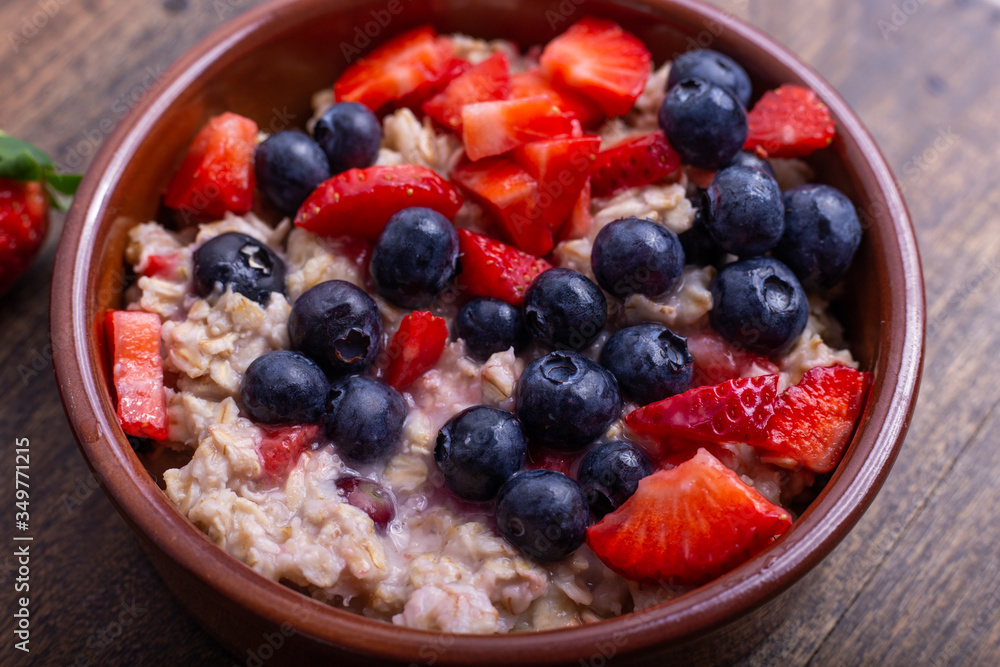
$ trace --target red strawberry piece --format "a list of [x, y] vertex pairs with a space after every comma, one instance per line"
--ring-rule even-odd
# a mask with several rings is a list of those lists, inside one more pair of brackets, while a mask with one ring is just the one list
[[730, 380], [714, 386], [698, 387], [637, 409], [625, 416], [625, 423], [635, 434], [651, 439], [661, 446], [663, 453], [689, 448], [693, 443], [714, 443], [737, 442], [755, 445], [763, 443], [768, 437], [768, 421], [773, 413], [778, 387], [778, 375], [767, 375]]
[[262, 432], [262, 436], [257, 451], [262, 471], [261, 477], [270, 480], [283, 480], [297, 463], [300, 457], [318, 437], [320, 427], [315, 424], [304, 424], [300, 425], [292, 425], [272, 426], [258, 425]]
[[600, 137], [592, 136], [564, 137], [525, 144], [514, 151], [513, 159], [531, 174], [538, 183], [538, 207], [541, 211], [542, 223], [556, 232], [562, 228], [570, 217], [584, 187], [588, 181], [591, 168], [600, 145]]
[[443, 91], [423, 103], [423, 111], [444, 127], [461, 134], [462, 130], [462, 109], [465, 105], [480, 102], [506, 99], [510, 92], [510, 77], [507, 57], [503, 52], [499, 52], [452, 80]]
[[105, 334], [112, 366], [112, 381], [117, 399], [117, 414], [123, 430], [130, 435], [162, 441], [168, 437], [168, 423], [164, 387], [162, 358], [160, 354], [161, 342], [161, 324], [158, 314], [139, 311], [112, 311], [105, 314]]
[[574, 131], [573, 118], [552, 104], [551, 100], [543, 95], [525, 98], [483, 102], [468, 104], [462, 107], [462, 137], [466, 152], [472, 161], [492, 156], [500, 155], [528, 142], [570, 134]]
[[790, 84], [786, 84], [773, 91], [766, 92], [748, 114], [749, 132], [744, 148], [756, 151], [760, 156], [788, 158], [807, 156], [819, 149], [829, 146], [836, 132], [829, 110], [810, 89]]
[[581, 95], [564, 86], [560, 86], [551, 81], [538, 70], [529, 70], [524, 72], [513, 74], [510, 81], [511, 86], [510, 97], [516, 99], [538, 96], [548, 97], [556, 107], [580, 122], [583, 127], [596, 127], [604, 118], [604, 114], [598, 105]]
[[517, 306], [522, 304], [525, 291], [536, 276], [553, 267], [546, 261], [483, 235], [459, 228], [459, 235], [462, 271], [458, 278], [459, 283], [473, 296], [497, 298]]
[[166, 191], [164, 202], [169, 207], [182, 213], [186, 218], [219, 219], [227, 212], [246, 214], [252, 207], [255, 182], [253, 164], [257, 142], [258, 126], [253, 120], [227, 112], [211, 119], [195, 138]]
[[454, 47], [447, 38], [439, 38], [431, 26], [423, 26], [400, 35], [380, 46], [348, 67], [334, 84], [334, 94], [337, 101], [359, 102], [376, 112], [390, 102], [432, 87], [453, 69]]
[[694, 359], [694, 376], [692, 386], [718, 385], [726, 380], [779, 373], [778, 367], [766, 357], [738, 348], [724, 339], [712, 330], [703, 330], [687, 337], [688, 348]]
[[508, 240], [520, 249], [533, 255], [543, 255], [549, 252], [554, 245], [553, 229], [542, 218], [542, 211], [539, 205], [539, 190], [537, 181], [524, 169], [512, 161], [501, 157], [493, 157], [474, 162], [461, 162], [451, 173], [452, 180], [467, 190], [486, 210], [496, 222]]
[[559, 452], [551, 450], [538, 448], [531, 448], [528, 452], [524, 466], [526, 470], [543, 469], [558, 472], [571, 477], [575, 477], [572, 472], [576, 459], [580, 456], [571, 452]]
[[695, 456], [672, 469], [659, 471], [641, 480], [636, 493], [619, 508], [588, 529], [587, 542], [598, 558], [610, 568], [631, 580], [686, 585], [703, 584], [735, 568], [759, 553], [788, 530], [792, 522], [789, 512], [770, 502], [705, 450], [699, 450]]
[[853, 431], [862, 407], [865, 393], [871, 381], [871, 373], [843, 366], [813, 368], [806, 373], [798, 384], [789, 388], [778, 399], [769, 426], [767, 440], [759, 446], [765, 449], [792, 459], [816, 473], [830, 472], [836, 466]]
[[588, 178], [575, 203], [569, 219], [557, 235], [557, 241], [561, 241], [584, 238], [588, 236], [592, 230], [593, 220], [591, 212], [592, 187], [590, 178]]
[[651, 55], [642, 42], [612, 21], [585, 17], [546, 45], [540, 59], [541, 71], [558, 84], [563, 84], [595, 101], [607, 116], [620, 116], [630, 111], [642, 91], [651, 72]]
[[375, 166], [364, 169], [351, 169], [321, 183], [300, 207], [295, 219], [295, 225], [324, 236], [357, 235], [372, 241], [376, 240], [390, 217], [403, 208], [416, 206], [432, 208], [450, 219], [456, 214], [461, 205], [461, 197], [454, 187], [428, 168], [416, 165]]
[[387, 350], [389, 361], [384, 378], [385, 382], [398, 390], [403, 390], [413, 383], [416, 379], [435, 366], [444, 350], [449, 334], [445, 320], [426, 311], [414, 311], [403, 318]]
[[[405, 107], [410, 109], [417, 113], [421, 112], [424, 103], [431, 98], [441, 93], [450, 82], [473, 67], [472, 63], [461, 58], [451, 55], [447, 63], [444, 67], [444, 74], [435, 81], [425, 83], [409, 94], [404, 96], [398, 101], [387, 106], [386, 110]], [[450, 55], [455, 50], [450, 39], [438, 36], [438, 47], [446, 50]]]
[[4, 293], [25, 271], [37, 255], [43, 245], [49, 226], [48, 208], [42, 185], [38, 182], [25, 182], [6, 179], [0, 179], [0, 294]]
[[661, 130], [649, 134], [628, 139], [598, 154], [592, 169], [592, 179], [593, 197], [605, 197], [623, 189], [642, 186], [661, 181], [677, 181], [681, 174], [681, 158], [667, 141], [665, 135]]
[[177, 272], [180, 267], [180, 258], [178, 252], [163, 254], [155, 254], [147, 256], [145, 265], [141, 270], [142, 275], [166, 279], [170, 278]]

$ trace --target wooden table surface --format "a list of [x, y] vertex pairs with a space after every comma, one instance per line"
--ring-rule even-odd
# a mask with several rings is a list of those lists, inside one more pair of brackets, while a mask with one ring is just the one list
[[[791, 604], [787, 622], [748, 655], [746, 665], [983, 665], [1000, 664], [1000, 483], [1000, 413], [1000, 326], [1000, 170], [994, 160], [1000, 153], [1000, 7], [985, 0], [898, 0], [783, 2], [776, 0], [714, 0], [774, 36], [823, 74], [857, 111], [881, 147], [905, 191], [923, 253], [929, 320], [924, 383], [910, 433], [884, 488], [857, 527], [811, 575], [802, 595]], [[230, 665], [236, 662], [186, 615], [165, 589], [122, 520], [99, 490], [76, 446], [60, 405], [48, 341], [48, 291], [60, 219], [42, 254], [25, 279], [0, 300], [0, 490], [0, 505], [11, 511], [15, 438], [31, 439], [31, 653], [14, 650], [11, 614], [0, 621], [0, 664], [79, 665]], [[40, 145], [66, 167], [82, 170], [102, 141], [171, 62], [208, 32], [259, 2], [252, 0], [4, 0], [0, 7], [1, 128]], [[11, 546], [0, 552], [0, 597], [4, 609], [13, 609], [16, 567]], [[13, 516], [0, 521], [5, 544], [11, 545]]]

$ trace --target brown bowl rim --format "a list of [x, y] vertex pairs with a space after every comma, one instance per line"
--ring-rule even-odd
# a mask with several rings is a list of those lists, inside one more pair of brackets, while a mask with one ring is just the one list
[[[665, 643], [687, 641], [719, 627], [756, 608], [791, 585], [829, 553], [859, 519], [886, 478], [901, 445], [913, 411], [922, 368], [925, 320], [923, 281], [914, 232], [902, 196], [879, 149], [852, 110], [820, 76], [774, 40], [724, 12], [692, 0], [649, 0], [628, 3], [692, 25], [714, 20], [732, 31], [732, 40], [765, 52], [815, 91], [828, 106], [856, 162], [857, 180], [884, 199], [896, 244], [885, 246], [890, 280], [888, 296], [898, 325], [884, 331], [868, 422], [855, 438], [851, 448], [871, 450], [865, 455], [846, 458], [822, 494], [782, 540], [736, 570], [669, 603], [583, 627], [508, 636], [448, 636], [447, 651], [437, 658], [441, 664], [561, 663], [576, 660], [602, 642], [618, 642], [626, 632], [629, 653]], [[90, 361], [101, 354], [86, 312], [87, 292], [95, 287], [94, 276], [88, 275], [96, 230], [106, 215], [107, 197], [154, 120], [200, 75], [237, 43], [254, 41], [293, 22], [296, 10], [323, 5], [323, 0], [274, 0], [233, 19], [191, 49], [165, 73], [157, 90], [139, 103], [99, 151], [83, 182], [67, 219], [56, 256], [51, 303], [53, 357], [65, 410], [85, 458], [103, 482], [103, 489], [127, 522], [182, 568], [229, 599], [276, 625], [292, 620], [297, 631], [319, 641], [382, 659], [412, 661], [422, 647], [442, 642], [443, 634], [399, 627], [329, 607], [259, 575], [214, 545], [174, 507], [150, 477], [128, 475], [136, 461], [108, 402], [102, 380], [90, 372]]]

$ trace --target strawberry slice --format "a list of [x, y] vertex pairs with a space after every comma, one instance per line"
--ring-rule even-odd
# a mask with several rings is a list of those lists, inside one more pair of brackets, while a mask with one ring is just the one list
[[656, 131], [649, 134], [628, 139], [597, 154], [592, 171], [593, 197], [607, 197], [622, 189], [642, 186], [661, 181], [677, 182], [681, 175], [681, 159], [675, 150], [671, 147], [662, 131]]
[[759, 446], [770, 451], [792, 459], [814, 472], [821, 473], [830, 472], [836, 466], [853, 431], [862, 407], [865, 393], [871, 381], [871, 373], [844, 366], [814, 368], [805, 373], [799, 384], [788, 388], [778, 400], [769, 425], [767, 440]]
[[588, 178], [575, 203], [569, 219], [559, 232], [557, 236], [557, 241], [562, 241], [585, 238], [590, 234], [593, 224], [593, 218], [591, 211], [592, 188], [590, 179]]
[[162, 358], [160, 353], [161, 341], [161, 324], [158, 314], [139, 311], [118, 311], [112, 310], [105, 313], [105, 334], [112, 366], [112, 381], [117, 398], [117, 414], [122, 427], [127, 434], [162, 441], [168, 437], [168, 424], [164, 386]]
[[705, 450], [699, 450], [695, 456], [672, 469], [659, 471], [641, 480], [636, 493], [619, 508], [587, 529], [587, 542], [598, 558], [610, 568], [628, 579], [690, 586], [705, 583], [735, 568], [760, 552], [788, 530], [792, 523], [790, 513], [771, 503]]
[[836, 132], [829, 110], [810, 89], [791, 84], [786, 84], [773, 91], [768, 91], [761, 97], [748, 114], [749, 132], [743, 148], [756, 151], [760, 156], [788, 158], [808, 156], [815, 151], [829, 146]]
[[691, 334], [687, 339], [688, 348], [694, 360], [694, 370], [693, 387], [719, 384], [727, 380], [750, 377], [761, 375], [778, 374], [779, 368], [766, 357], [739, 348], [730, 343], [710, 329]]
[[464, 229], [458, 229], [462, 271], [458, 277], [459, 283], [473, 296], [497, 298], [519, 307], [522, 303], [525, 291], [537, 275], [553, 267], [548, 262], [483, 235]]
[[[444, 73], [436, 80], [425, 83], [409, 94], [405, 95], [396, 102], [388, 106], [387, 110], [405, 107], [410, 109], [417, 113], [421, 112], [424, 103], [431, 98], [441, 93], [454, 79], [463, 74], [473, 67], [472, 63], [461, 58], [451, 55], [447, 63], [444, 67]], [[448, 53], [453, 53], [454, 49], [449, 38], [438, 37], [438, 48], [446, 49]]]
[[195, 138], [178, 170], [166, 190], [164, 202], [166, 206], [180, 212], [186, 217], [205, 219], [219, 219], [227, 212], [245, 214], [252, 208], [255, 183], [253, 164], [257, 142], [258, 126], [253, 120], [227, 112], [211, 119]]
[[319, 426], [315, 424], [297, 425], [270, 426], [258, 425], [262, 432], [262, 436], [257, 448], [258, 456], [262, 471], [261, 477], [272, 482], [285, 479], [300, 457], [318, 437]]
[[598, 105], [583, 96], [578, 94], [567, 88], [554, 83], [536, 69], [532, 69], [512, 75], [510, 81], [510, 97], [516, 99], [539, 96], [544, 96], [550, 99], [553, 105], [559, 108], [563, 112], [578, 120], [583, 127], [596, 127], [604, 118], [604, 114]]
[[450, 72], [453, 65], [454, 47], [449, 39], [438, 37], [431, 26], [422, 26], [400, 35], [380, 46], [348, 67], [334, 83], [334, 95], [337, 102], [346, 101], [357, 102], [377, 111], [390, 102], [432, 87]]
[[555, 231], [560, 230], [569, 218], [589, 177], [590, 170], [600, 146], [600, 137], [592, 136], [565, 137], [529, 143], [515, 150], [513, 154], [514, 160], [530, 173], [538, 183], [538, 206], [541, 211], [542, 223]]
[[474, 161], [487, 157], [503, 154], [525, 143], [562, 135], [569, 135], [574, 131], [573, 118], [552, 104], [551, 100], [543, 95], [525, 98], [473, 103], [462, 107], [462, 140], [469, 158]]
[[540, 58], [541, 71], [556, 83], [565, 85], [582, 94], [599, 105], [607, 116], [622, 116], [630, 110], [641, 93], [651, 72], [652, 57], [642, 42], [612, 21], [587, 17], [577, 22], [564, 33], [548, 43]]
[[449, 336], [447, 325], [444, 319], [433, 315], [427, 311], [414, 311], [403, 318], [387, 350], [390, 360], [383, 379], [395, 389], [402, 390], [406, 388], [427, 371], [434, 367], [443, 352]]
[[625, 423], [636, 435], [648, 438], [660, 445], [663, 454], [688, 448], [697, 443], [712, 443], [739, 442], [760, 446], [768, 437], [767, 425], [773, 412], [778, 389], [778, 375], [767, 375], [730, 380], [714, 386], [698, 387], [637, 409], [625, 416]]
[[357, 235], [372, 241], [377, 239], [389, 218], [404, 207], [430, 207], [450, 219], [456, 214], [461, 205], [461, 197], [456, 189], [430, 169], [416, 165], [375, 166], [364, 169], [351, 169], [335, 176], [320, 184], [301, 206], [295, 218], [295, 225], [324, 236]]
[[510, 76], [507, 56], [502, 52], [497, 52], [489, 58], [452, 80], [443, 91], [423, 103], [423, 111], [444, 127], [461, 134], [462, 130], [462, 109], [466, 104], [506, 99], [510, 92]]

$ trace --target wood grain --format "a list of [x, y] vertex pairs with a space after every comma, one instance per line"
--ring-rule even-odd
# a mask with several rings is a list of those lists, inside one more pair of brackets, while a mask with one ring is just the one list
[[[1000, 495], [994, 480], [1000, 461], [997, 447], [1000, 359], [1000, 232], [993, 221], [1000, 202], [1000, 172], [992, 165], [1000, 147], [994, 116], [1000, 105], [1000, 9], [982, 0], [844, 3], [831, 0], [789, 4], [774, 1], [716, 0], [718, 4], [777, 38], [825, 76], [855, 108], [883, 150], [906, 193], [923, 254], [929, 321], [927, 357], [922, 394], [909, 436], [885, 487], [858, 526], [811, 575], [783, 625], [745, 657], [743, 665], [992, 664], [1000, 663], [1000, 523], [993, 519]], [[77, 450], [59, 403], [47, 340], [47, 298], [56, 234], [52, 234], [40, 260], [12, 292], [0, 300], [0, 431], [0, 470], [11, 470], [13, 437], [30, 437], [32, 453], [32, 653], [26, 657], [13, 650], [10, 617], [0, 623], [0, 662], [14, 664], [230, 665], [237, 662], [202, 632], [167, 594], [128, 529], [99, 490]], [[170, 0], [137, 4], [104, 0], [8, 0], [0, 6], [0, 63], [6, 94], [0, 98], [0, 127], [41, 145], [64, 165], [82, 169], [104, 138], [164, 69], [193, 43], [226, 20], [258, 3], [253, 0]], [[0, 557], [0, 600], [13, 606], [12, 560], [7, 549]], [[47, 8], [43, 25], [28, 37], [20, 31]], [[5, 472], [2, 498], [10, 498], [11, 482]]]

